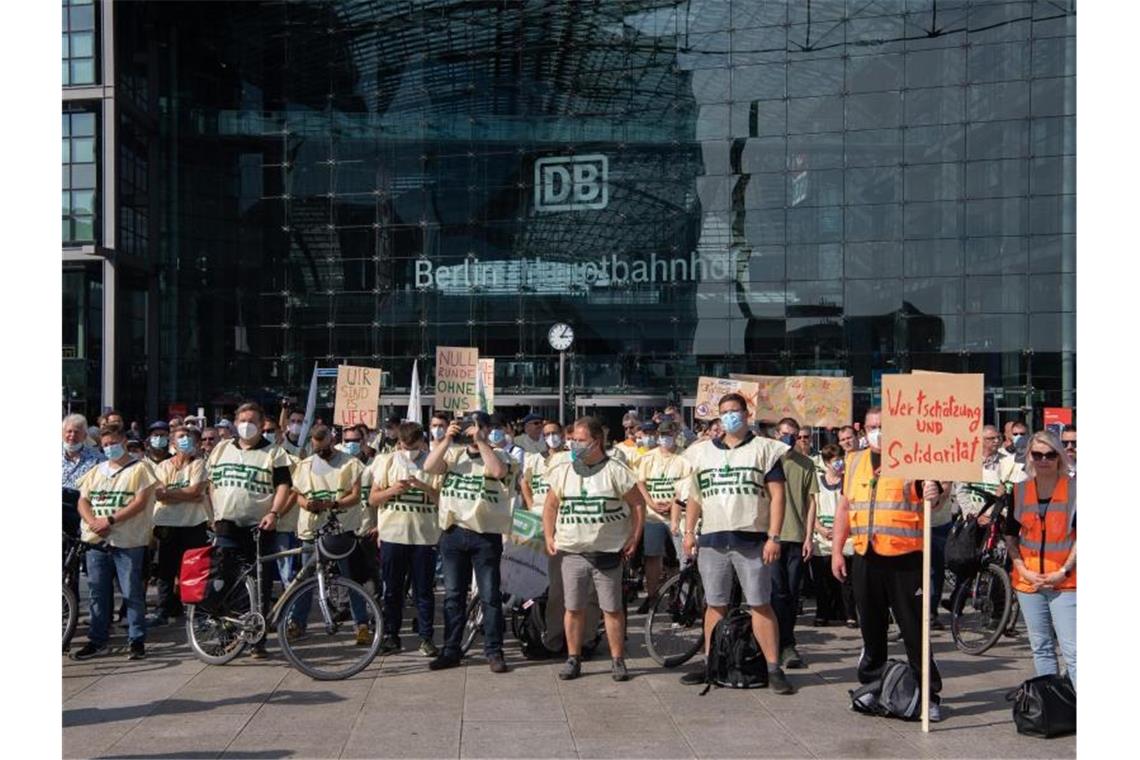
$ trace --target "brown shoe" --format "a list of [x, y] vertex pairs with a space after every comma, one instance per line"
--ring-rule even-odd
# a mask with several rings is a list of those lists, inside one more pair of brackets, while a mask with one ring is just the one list
[[490, 670], [495, 673], [505, 673], [509, 671], [509, 669], [503, 657], [502, 653], [493, 653], [488, 656]]

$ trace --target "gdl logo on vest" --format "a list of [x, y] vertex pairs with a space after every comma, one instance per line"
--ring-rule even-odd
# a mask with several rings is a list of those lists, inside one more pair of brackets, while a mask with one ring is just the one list
[[608, 159], [604, 154], [547, 157], [536, 160], [534, 169], [535, 207], [538, 212], [555, 212], [606, 208], [608, 204]]

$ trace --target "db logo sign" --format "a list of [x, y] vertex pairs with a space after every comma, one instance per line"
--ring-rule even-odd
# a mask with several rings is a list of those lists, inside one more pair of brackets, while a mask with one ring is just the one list
[[606, 208], [608, 204], [608, 158], [604, 155], [590, 155], [563, 157], [551, 157], [538, 159], [535, 164], [535, 206], [537, 211], [548, 212]]

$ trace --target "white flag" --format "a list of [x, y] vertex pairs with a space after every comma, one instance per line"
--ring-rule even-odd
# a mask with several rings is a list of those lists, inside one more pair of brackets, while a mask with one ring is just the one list
[[478, 367], [476, 374], [476, 388], [475, 393], [477, 401], [477, 410], [488, 413], [488, 403], [482, 368]]
[[418, 377], [418, 360], [414, 360], [412, 377], [410, 387], [409, 399], [406, 420], [422, 425], [422, 410], [420, 388]]
[[315, 361], [305, 411], [305, 417], [303, 422], [301, 431], [298, 437], [298, 445], [304, 449], [308, 434], [314, 422], [317, 397], [317, 385], [318, 381], [317, 370], [318, 365]]

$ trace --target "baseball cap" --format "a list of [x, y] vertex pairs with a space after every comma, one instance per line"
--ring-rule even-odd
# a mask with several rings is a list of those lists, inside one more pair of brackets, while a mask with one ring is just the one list
[[169, 432], [169, 424], [165, 421], [159, 420], [151, 423], [148, 429], [148, 432], [158, 430], [165, 431]]
[[527, 424], [531, 422], [542, 422], [544, 418], [542, 416], [532, 412], [527, 414], [522, 420], [522, 424]]

